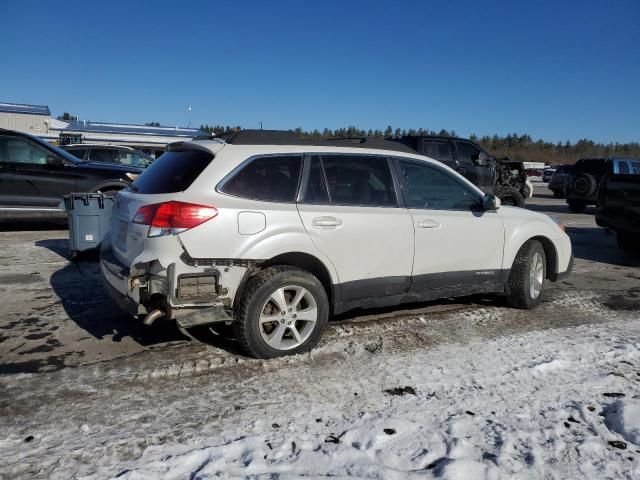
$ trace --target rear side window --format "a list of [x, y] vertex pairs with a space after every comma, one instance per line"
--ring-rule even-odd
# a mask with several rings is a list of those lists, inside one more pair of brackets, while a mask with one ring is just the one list
[[[325, 197], [324, 189], [328, 189], [329, 202], [336, 205], [397, 207], [397, 203], [393, 180], [387, 158], [382, 156], [356, 155], [311, 155], [311, 169], [304, 201], [311, 203], [323, 203], [318, 201]], [[326, 179], [326, 187], [322, 187], [322, 170]], [[312, 199], [307, 200], [307, 195], [317, 197]], [[318, 187], [312, 189], [312, 185]]]
[[213, 158], [213, 154], [199, 150], [186, 150], [184, 151], [170, 151], [163, 154], [148, 167], [144, 171], [133, 183], [134, 190], [139, 193], [148, 194], [173, 193], [186, 190], [210, 163]]
[[110, 150], [104, 149], [94, 149], [89, 151], [89, 160], [93, 162], [114, 163], [117, 161], [114, 158], [114, 152]]
[[636, 175], [640, 175], [640, 160], [632, 159], [627, 159], [623, 160], [616, 160], [615, 163], [616, 167], [614, 173], [623, 174]]
[[424, 140], [423, 147], [423, 154], [429, 157], [440, 161], [447, 162], [452, 162], [453, 158], [451, 144], [448, 140]]
[[221, 185], [220, 191], [227, 194], [246, 198], [274, 202], [295, 202], [301, 169], [302, 161], [302, 155], [283, 155], [277, 156], [256, 157], [244, 166], [230, 178]]

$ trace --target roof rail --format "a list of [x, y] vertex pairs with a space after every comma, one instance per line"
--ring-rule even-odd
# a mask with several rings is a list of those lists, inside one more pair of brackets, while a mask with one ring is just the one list
[[296, 145], [319, 146], [337, 146], [358, 148], [381, 149], [405, 152], [415, 154], [416, 151], [401, 143], [382, 139], [375, 137], [358, 137], [327, 139], [314, 139], [298, 135], [295, 131], [275, 130], [240, 130], [233, 133], [227, 137], [226, 143], [238, 145]]

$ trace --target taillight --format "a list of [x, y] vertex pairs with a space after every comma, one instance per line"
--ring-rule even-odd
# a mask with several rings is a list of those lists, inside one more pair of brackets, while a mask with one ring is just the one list
[[145, 205], [139, 208], [134, 217], [133, 223], [141, 224], [150, 226], [148, 236], [153, 237], [180, 233], [197, 226], [217, 216], [218, 210], [214, 207], [175, 201], [174, 201], [164, 203]]

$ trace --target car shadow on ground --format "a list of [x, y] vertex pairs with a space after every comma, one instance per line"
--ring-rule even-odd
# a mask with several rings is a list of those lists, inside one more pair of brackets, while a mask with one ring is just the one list
[[608, 233], [605, 229], [597, 227], [566, 227], [566, 233], [570, 236], [571, 240], [573, 253], [575, 258], [614, 265], [623, 266], [635, 267], [640, 265], [640, 260], [629, 255], [619, 248], [617, 244], [615, 233]]
[[36, 231], [43, 231], [64, 230], [68, 230], [68, 223], [67, 219], [45, 220], [40, 220], [2, 219], [0, 222], [0, 232]]
[[[558, 213], [571, 214], [572, 212], [566, 204], [560, 204], [562, 205], [554, 204], [545, 205], [539, 204], [526, 204], [526, 209], [537, 212], [548, 213]], [[586, 207], [584, 214], [595, 214], [595, 207]]]
[[151, 326], [143, 325], [143, 318], [135, 318], [120, 310], [108, 295], [103, 285], [99, 267], [97, 252], [83, 252], [71, 263], [67, 239], [50, 239], [37, 241], [36, 246], [46, 248], [69, 261], [65, 266], [52, 274], [50, 281], [51, 287], [60, 299], [67, 316], [81, 328], [98, 340], [119, 342], [128, 337], [144, 347], [151, 347], [172, 342], [187, 342], [193, 339], [227, 351], [231, 353], [239, 353], [239, 347], [233, 336], [232, 330], [224, 325], [207, 326], [191, 329], [187, 332], [182, 332], [173, 321], [158, 320]]

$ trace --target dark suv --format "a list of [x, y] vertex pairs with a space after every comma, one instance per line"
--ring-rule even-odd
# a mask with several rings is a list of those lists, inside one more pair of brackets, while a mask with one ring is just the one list
[[60, 148], [70, 153], [82, 161], [116, 164], [145, 168], [151, 164], [154, 160], [151, 156], [130, 147], [113, 145], [77, 144], [61, 146]]
[[598, 191], [598, 202], [596, 212], [596, 224], [616, 232], [618, 243], [623, 250], [634, 255], [640, 254], [640, 158], [613, 158], [610, 162], [613, 171], [607, 174], [600, 183]]
[[420, 136], [410, 135], [393, 139], [408, 146], [419, 153], [439, 161], [457, 171], [485, 192], [495, 194], [505, 205], [524, 206], [525, 198], [529, 197], [531, 192], [526, 184], [526, 176], [522, 162], [508, 159], [495, 159], [477, 144], [467, 139], [442, 136]]
[[112, 164], [103, 164], [83, 162], [72, 155], [36, 137], [19, 132], [0, 129], [0, 218], [59, 216], [61, 212], [58, 207], [64, 195], [74, 192], [100, 192], [107, 193], [114, 192], [126, 187], [143, 171], [139, 168]]
[[571, 211], [577, 213], [584, 211], [587, 205], [597, 205], [598, 195], [598, 188], [604, 176], [612, 172], [610, 159], [606, 158], [585, 158], [577, 161], [569, 173], [568, 176], [565, 189], [566, 201]]

